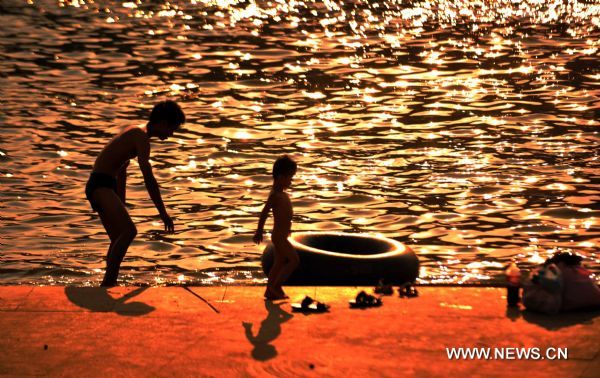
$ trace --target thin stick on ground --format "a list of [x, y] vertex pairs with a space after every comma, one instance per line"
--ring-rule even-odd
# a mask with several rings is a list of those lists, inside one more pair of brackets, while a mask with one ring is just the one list
[[212, 309], [217, 313], [219, 313], [221, 312], [206, 300], [194, 292], [187, 286], [183, 286], [183, 288], [195, 296], [203, 301]]

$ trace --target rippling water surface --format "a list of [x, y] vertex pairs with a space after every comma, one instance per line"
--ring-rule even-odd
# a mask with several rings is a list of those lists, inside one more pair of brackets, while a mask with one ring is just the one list
[[495, 283], [500, 279], [504, 265], [514, 257], [527, 269], [556, 251], [574, 251], [586, 256], [586, 264], [599, 276], [600, 204], [599, 120], [600, 68], [598, 62], [600, 6], [592, 1], [451, 1], [306, 1], [164, 0], [128, 2], [106, 1], [0, 0], [0, 283], [98, 283], [102, 278], [108, 239], [96, 215], [91, 210], [82, 192], [95, 158], [106, 142], [124, 127], [143, 124], [153, 104], [168, 97], [180, 101], [189, 121], [173, 140], [153, 143], [153, 166], [169, 210], [176, 219], [176, 234], [164, 234], [135, 162], [129, 167], [128, 202], [139, 233], [123, 264], [122, 277], [128, 283], [247, 283], [264, 281], [258, 265], [262, 250], [251, 242], [259, 211], [269, 191], [271, 162], [282, 153], [292, 154], [300, 164], [291, 192], [295, 212], [294, 229], [379, 233], [409, 244], [421, 257], [423, 283]]

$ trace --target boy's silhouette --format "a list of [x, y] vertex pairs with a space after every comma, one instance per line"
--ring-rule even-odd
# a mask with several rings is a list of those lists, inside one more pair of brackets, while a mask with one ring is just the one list
[[157, 181], [154, 177], [149, 159], [150, 155], [150, 138], [155, 137], [164, 140], [171, 136], [185, 121], [185, 116], [179, 105], [172, 101], [165, 101], [155, 105], [145, 128], [132, 127], [125, 130], [110, 141], [100, 153], [96, 160], [90, 177], [87, 183], [85, 193], [93, 209], [97, 211], [111, 241], [107, 256], [107, 267], [102, 286], [116, 286], [120, 265], [129, 246], [135, 237], [137, 231], [125, 207], [127, 167], [130, 159], [137, 157], [147, 190], [158, 211], [167, 231], [174, 232], [174, 225], [164, 206]]
[[266, 203], [260, 215], [258, 226], [253, 241], [258, 244], [263, 240], [263, 230], [265, 222], [271, 209], [273, 210], [274, 224], [273, 230], [271, 238], [274, 246], [274, 263], [268, 275], [268, 280], [267, 287], [265, 291], [265, 298], [269, 300], [288, 299], [281, 286], [299, 264], [299, 258], [294, 248], [287, 239], [291, 232], [291, 227], [293, 212], [292, 204], [288, 195], [284, 190], [291, 186], [292, 177], [295, 175], [297, 168], [297, 163], [287, 156], [282, 156], [276, 160], [273, 166], [273, 186]]

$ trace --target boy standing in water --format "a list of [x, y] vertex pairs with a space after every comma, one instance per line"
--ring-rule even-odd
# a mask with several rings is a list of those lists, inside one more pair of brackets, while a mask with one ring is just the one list
[[164, 140], [171, 136], [185, 121], [185, 116], [179, 105], [172, 101], [165, 101], [155, 105], [145, 128], [132, 127], [127, 129], [118, 135], [106, 145], [97, 158], [93, 167], [93, 171], [87, 183], [85, 193], [93, 209], [97, 211], [111, 241], [107, 256], [107, 269], [101, 286], [116, 286], [120, 265], [129, 246], [136, 235], [137, 231], [125, 207], [125, 187], [127, 174], [126, 170], [130, 159], [137, 157], [147, 190], [158, 211], [167, 231], [174, 232], [174, 225], [164, 206], [157, 181], [154, 177], [149, 159], [150, 151], [150, 138], [155, 137]]
[[269, 300], [288, 299], [281, 286], [299, 264], [299, 258], [295, 250], [291, 244], [287, 239], [291, 232], [291, 225], [293, 213], [292, 205], [289, 197], [285, 190], [290, 187], [292, 179], [297, 170], [297, 165], [289, 156], [282, 156], [276, 160], [273, 166], [273, 186], [266, 203], [260, 215], [257, 230], [253, 239], [255, 243], [260, 244], [263, 238], [263, 227], [271, 209], [273, 210], [274, 226], [271, 238], [274, 246], [274, 263], [268, 275], [268, 280], [267, 287], [265, 291], [265, 298]]

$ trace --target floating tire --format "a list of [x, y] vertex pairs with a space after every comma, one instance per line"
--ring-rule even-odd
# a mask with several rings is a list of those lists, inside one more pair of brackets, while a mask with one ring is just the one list
[[[418, 277], [419, 267], [418, 258], [412, 250], [403, 244], [392, 239], [373, 235], [329, 232], [298, 232], [291, 235], [288, 239], [297, 252], [300, 259], [300, 265], [288, 279], [285, 284], [300, 285], [376, 285], [381, 278], [387, 282], [398, 285], [408, 282], [412, 282]], [[267, 276], [273, 264], [274, 247], [269, 243], [264, 252], [262, 258], [263, 270]]]

